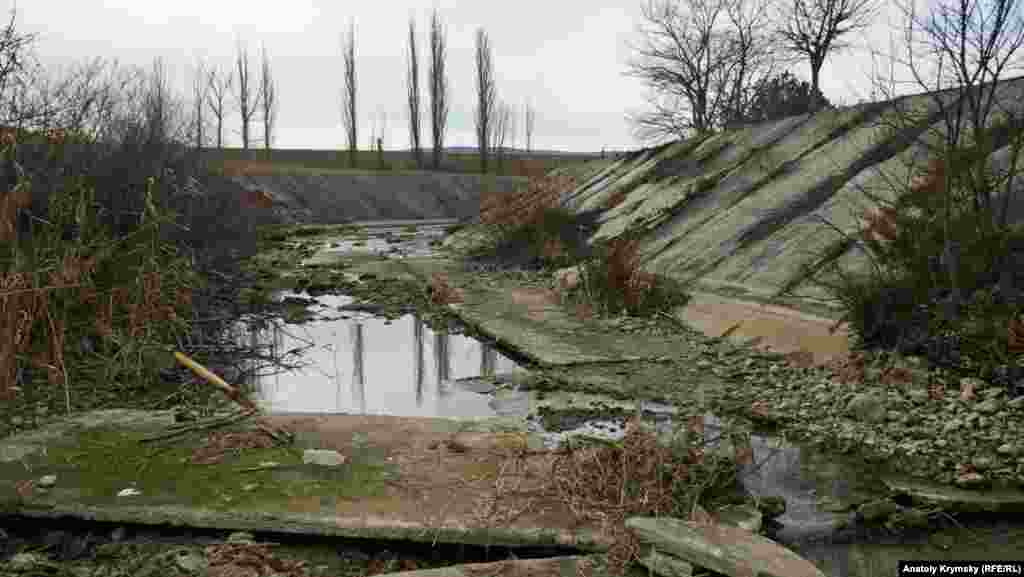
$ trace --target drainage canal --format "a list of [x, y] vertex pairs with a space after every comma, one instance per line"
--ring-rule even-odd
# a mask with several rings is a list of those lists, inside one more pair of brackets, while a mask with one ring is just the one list
[[[247, 337], [281, 352], [288, 351], [303, 357], [300, 368], [256, 377], [252, 384], [260, 401], [273, 413], [344, 413], [467, 418], [512, 417], [525, 420], [526, 429], [542, 435], [550, 447], [577, 433], [613, 439], [622, 438], [625, 420], [636, 413], [637, 404], [584, 394], [548, 391], [542, 397], [518, 388], [516, 374], [527, 371], [490, 345], [462, 335], [458, 325], [434, 331], [412, 313], [391, 321], [373, 316], [373, 308], [359, 310], [348, 296], [322, 296], [312, 299], [303, 294], [281, 293], [278, 298], [309, 298], [312, 320], [295, 324], [283, 321], [250, 331]], [[942, 512], [929, 516], [924, 527], [906, 534], [901, 527], [865, 524], [865, 512], [884, 507], [900, 513], [912, 510], [884, 485], [882, 472], [790, 444], [768, 433], [749, 436], [754, 463], [738, 468], [742, 489], [758, 498], [784, 497], [786, 510], [768, 526], [768, 535], [810, 560], [830, 576], [892, 574], [899, 559], [1019, 558], [1018, 544], [1024, 536], [1020, 525], [994, 519], [958, 518], [969, 523], [966, 527]], [[382, 224], [364, 243], [330, 243], [324, 250], [343, 252], [365, 251], [397, 258], [409, 255], [428, 256], [431, 251], [430, 237], [439, 238], [442, 224], [430, 229], [419, 227], [416, 236], [397, 241], [389, 231], [407, 223]], [[676, 411], [671, 405], [643, 402], [639, 410], [664, 433], [671, 432]], [[705, 415], [705, 437], [710, 447], [725, 442], [726, 429], [714, 415]]]

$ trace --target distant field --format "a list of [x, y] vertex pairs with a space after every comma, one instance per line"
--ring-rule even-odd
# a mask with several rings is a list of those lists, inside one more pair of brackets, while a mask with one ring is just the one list
[[[418, 170], [411, 151], [384, 151], [380, 158], [376, 151], [358, 150], [356, 167], [350, 166], [348, 152], [335, 150], [277, 149], [267, 150], [226, 148], [222, 149], [204, 149], [202, 155], [204, 162], [212, 169], [232, 173], [262, 174], [282, 172], [303, 172], [320, 171], [341, 172], [355, 170], [362, 172], [367, 170], [402, 171]], [[528, 154], [520, 151], [508, 152], [499, 172], [495, 157], [490, 160], [488, 173], [506, 176], [528, 176], [542, 174], [560, 166], [593, 159], [601, 154], [567, 153], [540, 151]], [[461, 150], [444, 153], [440, 172], [479, 173], [480, 163], [478, 153]], [[432, 170], [430, 152], [426, 151], [424, 157], [425, 165], [421, 170]]]

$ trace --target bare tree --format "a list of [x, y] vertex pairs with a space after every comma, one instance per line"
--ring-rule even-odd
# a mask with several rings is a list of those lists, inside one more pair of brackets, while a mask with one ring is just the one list
[[342, 119], [346, 134], [349, 151], [349, 161], [350, 167], [355, 167], [357, 162], [357, 126], [356, 103], [356, 79], [354, 41], [354, 25], [351, 21], [347, 38], [343, 37], [344, 80], [345, 84], [342, 96]]
[[196, 64], [193, 82], [192, 106], [193, 138], [193, 145], [198, 155], [205, 142], [206, 113], [205, 115], [207, 95], [209, 88], [205, 63], [201, 60]]
[[223, 149], [224, 122], [227, 113], [226, 102], [232, 89], [233, 76], [229, 73], [218, 73], [217, 69], [211, 68], [208, 72], [207, 79], [208, 89], [206, 101], [207, 106], [213, 117], [216, 127], [216, 145], [218, 149]]
[[500, 172], [503, 166], [504, 150], [505, 144], [510, 132], [513, 119], [511, 106], [499, 100], [494, 104], [494, 118], [491, 127], [490, 137], [491, 141], [491, 149], [495, 151], [498, 163], [498, 171]]
[[163, 143], [173, 140], [183, 140], [183, 127], [175, 121], [179, 118], [180, 106], [171, 91], [165, 65], [162, 58], [156, 58], [153, 63], [152, 70], [149, 80], [149, 88], [146, 94], [145, 103], [146, 126], [148, 127], [147, 144]]
[[[825, 60], [829, 54], [850, 47], [841, 39], [851, 32], [869, 27], [874, 17], [876, 9], [875, 0], [787, 0], [791, 2], [782, 9], [778, 30], [784, 46], [790, 52], [809, 61], [811, 72], [812, 93], [817, 94], [820, 88], [820, 72]], [[962, 0], [968, 2], [973, 0]]]
[[482, 28], [478, 28], [476, 35], [476, 71], [477, 83], [476, 128], [479, 153], [481, 164], [481, 172], [486, 173], [488, 169], [489, 145], [490, 134], [495, 108], [495, 101], [496, 91], [493, 72], [492, 50], [486, 31]]
[[10, 19], [0, 32], [0, 118], [6, 124], [18, 124], [22, 120], [18, 105], [18, 95], [24, 93], [26, 78], [32, 63], [31, 45], [36, 39], [36, 35], [21, 33], [16, 28], [16, 10], [12, 9], [10, 13]]
[[408, 33], [409, 44], [407, 78], [408, 88], [408, 104], [410, 140], [417, 168], [422, 167], [422, 150], [420, 136], [420, 107], [419, 70], [414, 19], [410, 17]]
[[433, 141], [433, 167], [438, 170], [440, 165], [446, 130], [447, 117], [449, 109], [449, 91], [448, 80], [445, 70], [446, 44], [446, 36], [437, 11], [435, 9], [431, 21], [430, 42], [431, 54], [429, 71], [431, 104], [431, 125]]
[[259, 106], [259, 94], [258, 87], [254, 87], [251, 77], [247, 50], [239, 43], [238, 50], [235, 63], [238, 81], [236, 92], [236, 100], [240, 116], [243, 148], [248, 150], [250, 142], [250, 132], [252, 120]]
[[731, 0], [725, 7], [731, 27], [733, 42], [733, 53], [731, 57], [732, 70], [727, 70], [725, 76], [728, 82], [728, 104], [720, 122], [725, 126], [731, 125], [747, 108], [755, 92], [755, 87], [768, 79], [774, 73], [778, 48], [778, 36], [772, 33], [768, 24], [769, 13], [767, 0]]
[[268, 152], [271, 148], [276, 134], [276, 123], [278, 111], [277, 87], [274, 81], [268, 56], [264, 45], [261, 51], [261, 73], [258, 99], [262, 109], [262, 120], [264, 132], [264, 147]]
[[683, 0], [679, 5], [669, 0], [651, 0], [641, 9], [646, 25], [639, 29], [644, 38], [643, 45], [633, 48], [637, 54], [628, 65], [627, 74], [642, 79], [652, 92], [648, 99], [654, 111], [630, 116], [638, 135], [645, 140], [684, 136], [692, 130], [701, 133], [713, 130], [725, 120], [730, 103], [736, 101], [737, 83], [749, 83], [749, 79], [756, 76], [751, 68], [759, 62], [754, 58], [758, 53], [756, 35], [737, 42], [738, 33], [730, 26], [737, 21], [752, 29], [755, 18], [731, 6], [744, 0]]
[[526, 142], [526, 148], [528, 153], [532, 152], [532, 138], [534, 133], [535, 121], [535, 110], [531, 104], [527, 104], [525, 107], [524, 116], [524, 130]]
[[515, 109], [511, 104], [506, 104], [506, 112], [507, 118], [506, 122], [507, 126], [507, 149], [514, 149], [516, 145], [517, 131], [517, 126], [518, 122]]

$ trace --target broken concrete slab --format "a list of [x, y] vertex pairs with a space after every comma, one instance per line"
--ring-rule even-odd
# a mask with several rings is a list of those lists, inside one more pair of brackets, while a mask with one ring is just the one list
[[[0, 446], [42, 446], [44, 451], [17, 454], [12, 461], [0, 463], [0, 508], [11, 514], [53, 519], [69, 516], [80, 519], [126, 523], [186, 525], [230, 530], [273, 530], [291, 533], [504, 546], [561, 545], [600, 551], [610, 545], [611, 539], [595, 527], [571, 525], [571, 514], [556, 498], [542, 498], [517, 517], [495, 523], [505, 509], [488, 505], [507, 504], [515, 497], [499, 494], [502, 463], [512, 455], [521, 455], [533, 482], [542, 483], [555, 456], [543, 449], [543, 441], [523, 432], [497, 430], [488, 422], [372, 416], [334, 415], [320, 417], [272, 416], [214, 429], [199, 429], [168, 437], [168, 421], [137, 410], [134, 421], [121, 413], [112, 414], [109, 422], [93, 413], [80, 416], [72, 428], [62, 423], [0, 440]], [[302, 463], [304, 449], [335, 451], [346, 459], [335, 468]], [[294, 432], [295, 445], [286, 447], [263, 442], [256, 424]], [[39, 482], [50, 474], [56, 477], [52, 484]]]
[[815, 566], [795, 553], [770, 540], [740, 528], [727, 525], [690, 523], [680, 519], [668, 518], [634, 517], [626, 520], [626, 526], [635, 533], [642, 544], [683, 560], [696, 566], [734, 577], [757, 575], [768, 577], [825, 577]]
[[[518, 575], [534, 577], [575, 577], [581, 573], [593, 577], [602, 577], [606, 573], [600, 570], [601, 564], [593, 562], [593, 557], [561, 556], [541, 559], [523, 559], [484, 563], [465, 564], [433, 569], [398, 572], [385, 574], [378, 577], [491, 577], [501, 575]], [[591, 571], [596, 564], [599, 571]]]
[[656, 548], [649, 548], [651, 549], [640, 557], [638, 562], [647, 568], [652, 572], [663, 577], [692, 577], [694, 568], [693, 564], [679, 558], [659, 552]]
[[641, 360], [672, 356], [678, 352], [680, 340], [674, 336], [622, 338], [622, 334], [610, 331], [594, 319], [582, 320], [570, 314], [562, 305], [557, 294], [551, 289], [524, 287], [508, 290], [475, 282], [479, 274], [465, 271], [454, 262], [443, 259], [417, 259], [404, 259], [398, 263], [419, 276], [424, 283], [429, 283], [435, 274], [443, 274], [450, 288], [464, 290], [464, 301], [450, 306], [463, 322], [496, 339], [501, 346], [518, 352], [544, 366], [568, 365], [584, 363]]
[[910, 496], [914, 502], [926, 505], [937, 505], [948, 511], [967, 512], [1018, 513], [1024, 512], [1024, 491], [1002, 488], [988, 488], [983, 491], [978, 491], [940, 485], [918, 480], [896, 477], [884, 477], [883, 482], [892, 491]]

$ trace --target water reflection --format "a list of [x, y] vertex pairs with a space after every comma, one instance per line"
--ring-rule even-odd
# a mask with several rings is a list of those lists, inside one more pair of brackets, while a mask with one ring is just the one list
[[[518, 368], [515, 363], [486, 344], [462, 335], [432, 330], [413, 313], [392, 321], [358, 313], [338, 313], [338, 307], [352, 302], [350, 297], [325, 295], [317, 299], [317, 304], [309, 308], [318, 318], [302, 324], [276, 322], [264, 327], [250, 327], [248, 336], [253, 342], [269, 346], [273, 352], [298, 351], [301, 366], [297, 369], [270, 375], [257, 375], [252, 383], [257, 397], [271, 413], [349, 413], [409, 416], [480, 417], [496, 415], [489, 403], [493, 396], [473, 392], [461, 387], [457, 381], [465, 378], [511, 372]], [[306, 295], [284, 294], [280, 298]]]

